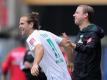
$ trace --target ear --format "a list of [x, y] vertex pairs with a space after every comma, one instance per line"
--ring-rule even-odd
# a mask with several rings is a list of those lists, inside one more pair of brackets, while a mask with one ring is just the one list
[[34, 24], [32, 21], [30, 24], [31, 29], [32, 27], [33, 29]]
[[85, 13], [85, 18], [89, 17], [88, 16], [88, 13]]

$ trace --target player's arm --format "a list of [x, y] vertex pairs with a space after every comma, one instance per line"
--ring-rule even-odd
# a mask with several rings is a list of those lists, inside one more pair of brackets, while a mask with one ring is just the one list
[[66, 47], [67, 48], [71, 48], [71, 49], [76, 47], [76, 44], [71, 42], [69, 38], [69, 40], [65, 38], [63, 38], [60, 44], [60, 46]]
[[36, 46], [34, 50], [35, 56], [32, 68], [31, 67], [31, 71], [32, 75], [36, 75], [36, 77], [39, 73], [39, 66], [38, 66], [43, 56], [44, 52], [43, 46], [40, 44], [36, 45]]
[[33, 65], [36, 64], [38, 65], [41, 60], [43, 56], [44, 52], [43, 46], [40, 44], [36, 45], [36, 46], [34, 50], [35, 54], [35, 57]]
[[70, 44], [70, 43], [67, 42], [65, 38], [63, 38], [60, 43], [60, 46], [62, 46], [66, 52], [67, 54], [68, 59], [68, 63], [70, 63], [72, 60], [72, 56], [73, 50]]

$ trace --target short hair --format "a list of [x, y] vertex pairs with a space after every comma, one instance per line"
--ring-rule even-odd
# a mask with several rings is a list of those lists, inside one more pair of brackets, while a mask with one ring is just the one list
[[30, 13], [26, 15], [24, 15], [28, 18], [27, 22], [30, 23], [32, 22], [34, 25], [33, 24], [33, 29], [39, 29], [39, 18], [38, 20], [39, 16], [39, 13], [37, 12], [32, 12]]
[[83, 9], [83, 13], [88, 13], [88, 17], [90, 21], [92, 21], [94, 17], [94, 12], [95, 12], [93, 8], [94, 7], [92, 7], [88, 5], [80, 5], [77, 7], [82, 7]]

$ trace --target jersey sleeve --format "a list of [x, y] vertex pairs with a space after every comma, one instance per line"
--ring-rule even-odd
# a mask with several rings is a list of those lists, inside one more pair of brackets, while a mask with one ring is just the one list
[[41, 42], [39, 38], [40, 37], [33, 37], [29, 38], [29, 40], [27, 42], [30, 49], [30, 50], [34, 50], [35, 46], [39, 44], [41, 44]]

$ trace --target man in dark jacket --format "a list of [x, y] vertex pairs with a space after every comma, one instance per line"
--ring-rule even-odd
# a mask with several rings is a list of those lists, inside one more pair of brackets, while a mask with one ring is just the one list
[[[87, 5], [82, 5], [78, 6], [74, 14], [74, 16], [73, 14], [75, 20], [74, 20], [76, 25], [79, 26], [80, 30], [80, 31], [77, 36], [75, 43], [70, 42], [69, 46], [70, 45], [74, 50], [75, 55], [76, 54], [74, 62], [74, 71], [72, 76], [73, 80], [101, 80], [101, 71], [100, 67], [101, 57], [101, 38], [103, 38], [104, 34], [103, 35], [103, 30], [99, 27], [96, 25], [92, 23], [91, 22], [92, 17], [93, 19], [93, 15], [94, 11], [92, 7]], [[68, 39], [67, 35], [66, 34], [62, 35]]]

